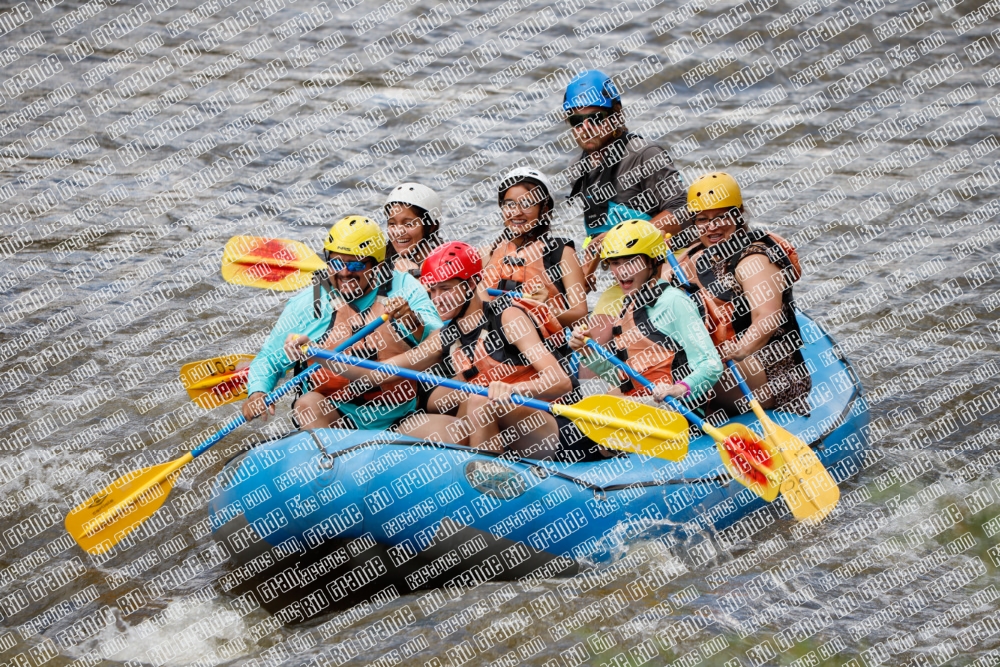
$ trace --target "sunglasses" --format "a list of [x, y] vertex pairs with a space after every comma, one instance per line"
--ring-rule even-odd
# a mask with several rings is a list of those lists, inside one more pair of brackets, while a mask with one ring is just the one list
[[367, 262], [363, 261], [352, 261], [344, 262], [338, 258], [333, 258], [328, 260], [328, 264], [334, 272], [339, 272], [345, 269], [350, 272], [357, 273], [365, 271], [368, 267]]
[[597, 111], [589, 114], [572, 114], [567, 117], [568, 123], [574, 128], [582, 126], [589, 119], [594, 126], [601, 126], [613, 113], [605, 111]]

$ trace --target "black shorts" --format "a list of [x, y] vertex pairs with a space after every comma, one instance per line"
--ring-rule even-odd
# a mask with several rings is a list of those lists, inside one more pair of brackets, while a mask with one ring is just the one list
[[560, 461], [569, 463], [599, 461], [606, 459], [598, 450], [599, 444], [583, 434], [571, 420], [562, 416], [554, 416], [559, 430], [560, 448], [556, 458]]
[[427, 387], [423, 382], [417, 382], [416, 384], [417, 411], [421, 411], [426, 412], [428, 407], [428, 402], [431, 394], [436, 387]]

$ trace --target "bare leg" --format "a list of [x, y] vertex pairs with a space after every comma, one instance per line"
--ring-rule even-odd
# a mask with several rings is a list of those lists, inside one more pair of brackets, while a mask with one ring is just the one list
[[295, 404], [295, 416], [302, 429], [328, 428], [341, 418], [340, 413], [336, 410], [325, 396], [317, 392], [310, 391], [299, 398]]
[[501, 427], [505, 430], [509, 428], [518, 429], [518, 425], [528, 423], [527, 420], [541, 421], [540, 425], [530, 429], [526, 435], [517, 430], [519, 437], [509, 448], [527, 458], [536, 459], [550, 459], [554, 458], [560, 447], [558, 424], [551, 414], [525, 407], [520, 407], [512, 412], [500, 418]]
[[[764, 408], [769, 409], [774, 406], [774, 399], [770, 392], [761, 390], [767, 382], [767, 375], [762, 365], [751, 358], [736, 363], [738, 369], [749, 387]], [[744, 398], [730, 370], [726, 368], [722, 377], [714, 388], [717, 393], [717, 397], [712, 403], [724, 408], [728, 413], [737, 414], [743, 411], [738, 407], [740, 400]]]
[[469, 428], [468, 442], [470, 446], [501, 454], [504, 450], [502, 444], [498, 441], [499, 427], [497, 417], [492, 403], [488, 398], [477, 395], [469, 395], [459, 410], [459, 417], [465, 420]]
[[[506, 448], [527, 458], [540, 459], [552, 458], [559, 449], [558, 425], [552, 415], [528, 407], [517, 407], [509, 412], [507, 406], [491, 402], [484, 397], [472, 396], [466, 404], [476, 428], [469, 435], [470, 446], [499, 453]], [[501, 437], [502, 430], [508, 437]]]
[[452, 442], [456, 444], [468, 446], [468, 437], [463, 437], [455, 434], [460, 432], [452, 426], [460, 419], [448, 415], [428, 414], [418, 414], [408, 418], [395, 429], [401, 434], [438, 442]]

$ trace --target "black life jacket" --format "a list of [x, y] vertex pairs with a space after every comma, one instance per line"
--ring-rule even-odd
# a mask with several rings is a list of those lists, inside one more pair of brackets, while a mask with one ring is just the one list
[[487, 387], [491, 381], [499, 380], [510, 383], [533, 380], [538, 377], [538, 372], [515, 344], [508, 340], [503, 330], [502, 314], [509, 307], [519, 308], [528, 315], [540, 338], [572, 381], [574, 390], [580, 385], [568, 368], [572, 353], [562, 329], [557, 333], [551, 332], [529, 305], [507, 295], [483, 304], [483, 321], [469, 333], [461, 333], [454, 321], [442, 330], [442, 346], [448, 352], [445, 356], [451, 375], [467, 382]]
[[[801, 336], [795, 312], [792, 284], [801, 274], [797, 256], [793, 248], [782, 238], [759, 230], [739, 231], [728, 241], [709, 248], [698, 242], [688, 249], [682, 257], [689, 265], [693, 264], [702, 288], [695, 287], [693, 292], [714, 343], [718, 346], [728, 340], [739, 339], [752, 324], [752, 313], [747, 293], [737, 295], [727, 283], [736, 283], [735, 273], [736, 267], [745, 257], [743, 251], [753, 243], [759, 243], [765, 246], [768, 259], [783, 273], [786, 285], [782, 292], [782, 308], [786, 321], [782, 328], [789, 334], [793, 332], [796, 339], [801, 342]], [[712, 267], [712, 253], [722, 253], [726, 259], [724, 265], [726, 280], [722, 281], [716, 275]]]
[[639, 135], [626, 131], [623, 135], [617, 138], [605, 148], [606, 154], [599, 164], [592, 169], [583, 173], [577, 178], [572, 187], [570, 198], [581, 196], [584, 204], [584, 222], [589, 236], [607, 231], [605, 228], [609, 202], [625, 204], [630, 203], [623, 200], [624, 193], [618, 191], [616, 184], [621, 162], [627, 151], [627, 145], [633, 139], [642, 139]]

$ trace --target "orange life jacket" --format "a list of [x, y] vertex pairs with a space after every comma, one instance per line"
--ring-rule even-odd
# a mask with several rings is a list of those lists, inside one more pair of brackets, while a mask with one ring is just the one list
[[[633, 296], [625, 297], [623, 308], [612, 328], [613, 338], [612, 349], [617, 357], [628, 364], [638, 373], [654, 384], [663, 380], [673, 384], [673, 369], [687, 366], [687, 358], [683, 347], [672, 338], [656, 329], [648, 312], [662, 294], [663, 284], [652, 286], [645, 285]], [[619, 371], [622, 392], [628, 395], [648, 395], [649, 391], [640, 386], [635, 386], [627, 375]]]
[[[312, 389], [331, 398], [334, 403], [351, 403], [357, 405], [381, 402], [387, 405], [400, 405], [416, 397], [416, 382], [392, 376], [378, 386], [360, 395], [353, 395], [344, 391], [350, 383], [347, 379], [322, 368], [311, 375]], [[318, 345], [326, 349], [333, 349], [367, 324], [385, 313], [386, 285], [380, 292], [374, 304], [364, 313], [358, 312], [351, 303], [341, 300], [341, 305], [335, 309], [330, 329]], [[409, 350], [413, 347], [405, 338], [395, 322], [391, 319], [357, 343], [345, 350], [345, 354], [368, 360], [384, 361]]]
[[[707, 248], [699, 241], [684, 252], [679, 261], [687, 277], [697, 276], [698, 283], [695, 295], [712, 340], [717, 347], [729, 340], [737, 339], [753, 324], [750, 304], [745, 294], [738, 295], [726, 285], [719, 282], [708, 261], [699, 261]], [[798, 329], [794, 313], [791, 284], [801, 278], [801, 268], [796, 250], [789, 242], [776, 234], [754, 231], [747, 233], [738, 230], [737, 234], [743, 234], [742, 238], [731, 238], [736, 249], [724, 266], [726, 273], [734, 283], [736, 266], [743, 257], [742, 249], [754, 241], [765, 245], [768, 259], [783, 273], [786, 285], [782, 294], [783, 304], [791, 328]], [[725, 244], [718, 244], [717, 249]]]
[[547, 234], [518, 248], [506, 234], [501, 239], [491, 256], [482, 273], [482, 285], [486, 288], [500, 289], [506, 291], [516, 290], [530, 293], [534, 291], [533, 287], [539, 284], [548, 291], [547, 302], [553, 302], [556, 307], [563, 311], [567, 307], [565, 295], [567, 291], [561, 269], [561, 261], [564, 247], [568, 246], [573, 247], [573, 242], [565, 239], [552, 237]]
[[[527, 314], [540, 337], [566, 371], [571, 352], [568, 347], [564, 330], [554, 319], [544, 305], [531, 303], [520, 299], [504, 296], [483, 305], [483, 322], [475, 329], [467, 334], [460, 334], [449, 348], [449, 360], [452, 372], [457, 379], [482, 386], [487, 386], [494, 381], [512, 383], [535, 380], [540, 374], [515, 345], [508, 340], [504, 332], [501, 319], [503, 310], [509, 307], [519, 308]], [[567, 372], [577, 387], [577, 381]]]

